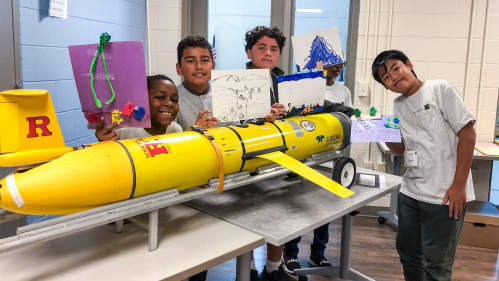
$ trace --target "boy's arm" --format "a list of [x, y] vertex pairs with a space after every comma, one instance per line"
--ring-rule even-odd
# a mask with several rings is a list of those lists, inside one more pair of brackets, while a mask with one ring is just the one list
[[403, 142], [399, 143], [396, 143], [386, 142], [386, 144], [390, 150], [391, 150], [394, 155], [400, 155], [404, 154], [405, 150], [405, 145]]
[[114, 140], [112, 141], [119, 140], [119, 139], [116, 132], [112, 130], [119, 125], [119, 122], [115, 122], [108, 125], [104, 127], [104, 117], [101, 117], [97, 124], [96, 129], [95, 135], [99, 142]]
[[467, 181], [473, 158], [473, 154], [476, 138], [476, 132], [471, 121], [465, 125], [457, 134], [459, 138], [457, 148], [457, 157], [456, 170], [453, 183], [452, 184], [447, 191], [442, 202], [443, 205], [449, 202], [449, 216], [457, 219], [461, 214], [466, 205], [466, 185]]
[[207, 129], [218, 124], [219, 122], [220, 121], [216, 118], [211, 116], [205, 116], [203, 115], [213, 112], [210, 110], [204, 110], [200, 112], [199, 112], [195, 125], [196, 125], [204, 129]]

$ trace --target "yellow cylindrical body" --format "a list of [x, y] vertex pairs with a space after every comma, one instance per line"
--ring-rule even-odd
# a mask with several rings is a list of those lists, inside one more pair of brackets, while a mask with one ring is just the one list
[[[218, 164], [216, 152], [209, 140], [198, 132], [189, 131], [181, 133], [148, 137], [95, 144], [92, 147], [71, 152], [57, 159], [22, 173], [16, 172], [14, 176], [16, 187], [25, 204], [18, 207], [11, 196], [5, 179], [0, 180], [0, 208], [19, 213], [52, 215], [72, 213], [173, 188], [180, 190], [206, 184], [209, 179], [218, 177]], [[253, 172], [259, 167], [274, 164], [268, 160], [257, 158], [247, 160], [242, 156], [257, 151], [287, 148], [286, 154], [296, 159], [303, 159], [313, 154], [329, 150], [335, 150], [345, 145], [344, 132], [350, 130], [349, 125], [345, 128], [345, 123], [329, 113], [309, 116], [292, 118], [262, 125], [249, 124], [246, 128], [234, 126], [209, 129], [219, 146], [223, 155], [225, 175], [246, 171]]]

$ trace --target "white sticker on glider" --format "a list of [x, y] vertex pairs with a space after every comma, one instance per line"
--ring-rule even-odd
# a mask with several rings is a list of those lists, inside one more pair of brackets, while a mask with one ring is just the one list
[[11, 196], [15, 202], [18, 207], [18, 208], [25, 204], [18, 190], [14, 177], [14, 173], [10, 173], [6, 178], [7, 186]]

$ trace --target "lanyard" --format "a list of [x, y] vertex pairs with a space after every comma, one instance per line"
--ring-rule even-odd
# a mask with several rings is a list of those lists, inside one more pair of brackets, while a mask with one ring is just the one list
[[[424, 84], [425, 83], [421, 81], [421, 85], [417, 92], [414, 94], [418, 94], [417, 100], [416, 113], [415, 111], [414, 116], [412, 115], [411, 116], [411, 120], [412, 120], [415, 127], [415, 137], [413, 142], [415, 145], [415, 151], [417, 151], [417, 144], [418, 146], [417, 139], [417, 118], [417, 114], [421, 97], [421, 93], [419, 93], [420, 90]], [[403, 99], [403, 105], [402, 118], [402, 122], [404, 122], [405, 118], [405, 109], [406, 107], [405, 100], [408, 98], [404, 96]], [[415, 119], [414, 121], [414, 117], [415, 116]], [[410, 107], [409, 110], [410, 112]]]

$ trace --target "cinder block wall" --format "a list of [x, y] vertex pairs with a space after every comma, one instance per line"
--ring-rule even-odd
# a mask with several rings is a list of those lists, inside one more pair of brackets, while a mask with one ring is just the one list
[[72, 45], [99, 43], [99, 37], [102, 32], [108, 32], [112, 37], [111, 41], [129, 41], [138, 40], [143, 41], [146, 48], [146, 0], [104, 0], [68, 1], [68, 19], [48, 17], [48, 10], [49, 0], [19, 0], [20, 9], [20, 32], [21, 54], [22, 87], [28, 89], [45, 89], [50, 92], [66, 144], [72, 146], [95, 142], [94, 131], [86, 128], [87, 122], [83, 116], [75, 85], [67, 46]]
[[[384, 103], [385, 88], [376, 83], [372, 89], [372, 77], [370, 68], [376, 55], [382, 51], [389, 49], [398, 49], [406, 53], [414, 65], [416, 73], [421, 80], [445, 79], [452, 83], [462, 95], [464, 91], [468, 48], [468, 41], [472, 39], [471, 60], [465, 103], [478, 120], [477, 128], [478, 142], [493, 142], [496, 123], [499, 81], [499, 15], [499, 1], [491, 0], [491, 7], [489, 11], [489, 27], [483, 77], [483, 89], [479, 94], [479, 82], [487, 0], [476, 0], [472, 38], [469, 37], [472, 12], [472, 0], [394, 0], [391, 33], [389, 28], [390, 10], [390, 0], [370, 0], [370, 11], [368, 15], [368, 0], [362, 0], [360, 18], [356, 81], [369, 83], [371, 94], [367, 97], [354, 96], [354, 104], [364, 113], [368, 113], [373, 98], [373, 105], [379, 113], [385, 110], [386, 114], [391, 114], [393, 100], [398, 94], [387, 91], [386, 109]], [[369, 144], [353, 144], [351, 154], [360, 167], [364, 161], [372, 161], [377, 170], [377, 162], [385, 161], [390, 172], [391, 161], [389, 157], [384, 157], [375, 143]], [[481, 162], [480, 182], [475, 183], [475, 192], [479, 189], [488, 189], [490, 174], [490, 165], [483, 166]], [[376, 30], [378, 7], [380, 12], [379, 26]], [[481, 94], [481, 107], [478, 113], [478, 98]], [[388, 47], [389, 35], [391, 35], [391, 45]], [[375, 50], [376, 33], [378, 37], [377, 46]], [[482, 198], [487, 195], [479, 190]], [[364, 55], [367, 40], [367, 56]]]
[[148, 19], [150, 34], [149, 32], [150, 44], [150, 74], [163, 74], [169, 76], [174, 81], [177, 86], [180, 82], [180, 76], [177, 75], [175, 66], [177, 61], [177, 55], [176, 50], [178, 42], [181, 40], [181, 16], [182, 0], [149, 0], [148, 5], [149, 15]]

